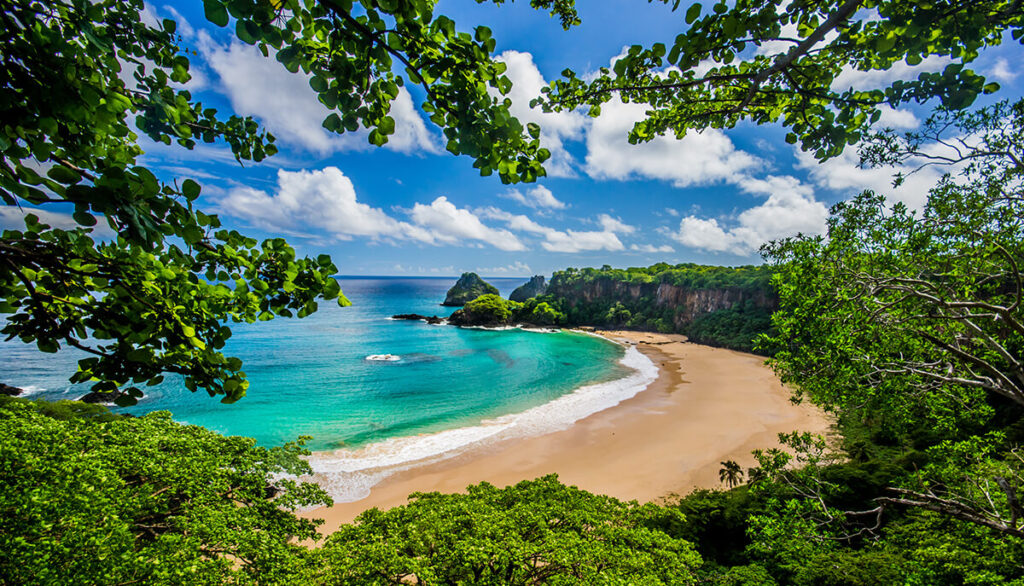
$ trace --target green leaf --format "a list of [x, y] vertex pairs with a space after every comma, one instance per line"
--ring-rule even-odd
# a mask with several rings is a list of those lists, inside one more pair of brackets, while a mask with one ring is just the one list
[[189, 201], [193, 201], [199, 197], [201, 190], [200, 184], [191, 179], [187, 179], [183, 181], [182, 188], [182, 193]]
[[694, 23], [699, 17], [701, 13], [702, 8], [699, 3], [695, 3], [689, 7], [685, 15], [685, 20], [686, 24], [690, 25]]
[[224, 4], [219, 0], [203, 0], [205, 17], [212, 23], [221, 27], [226, 27], [229, 21], [228, 13]]

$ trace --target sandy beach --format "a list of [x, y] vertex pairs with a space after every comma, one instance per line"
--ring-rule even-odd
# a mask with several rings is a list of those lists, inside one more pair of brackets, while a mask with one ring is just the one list
[[734, 460], [745, 468], [753, 464], [752, 449], [778, 447], [777, 433], [797, 430], [825, 434], [832, 423], [824, 413], [809, 404], [795, 405], [790, 402], [790, 394], [759, 356], [689, 343], [681, 336], [642, 332], [615, 331], [598, 333], [625, 344], [633, 344], [660, 368], [658, 378], [642, 392], [614, 407], [584, 418], [567, 429], [535, 437], [510, 440], [474, 449], [447, 460], [426, 464], [397, 473], [373, 488], [368, 498], [309, 511], [303, 516], [326, 519], [321, 531], [330, 532], [371, 507], [388, 508], [406, 503], [410, 492], [460, 492], [468, 485], [486, 481], [501, 487], [556, 472], [563, 483], [626, 500], [655, 501], [687, 493], [696, 488], [722, 488], [718, 475], [722, 460]]

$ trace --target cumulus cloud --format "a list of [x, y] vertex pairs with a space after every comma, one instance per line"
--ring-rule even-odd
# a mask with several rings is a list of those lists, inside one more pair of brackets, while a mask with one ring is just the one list
[[[861, 168], [859, 157], [855, 151], [848, 149], [839, 156], [821, 163], [816, 160], [812, 154], [803, 152], [797, 149], [796, 154], [799, 168], [805, 169], [809, 177], [817, 186], [838, 192], [845, 197], [849, 197], [868, 189], [885, 196], [889, 202], [901, 202], [915, 209], [922, 208], [927, 199], [929, 190], [933, 187], [944, 172], [941, 168], [927, 167], [917, 170], [917, 166], [910, 164], [895, 168], [889, 167]], [[898, 172], [903, 172], [906, 176], [904, 183], [898, 187], [893, 186], [894, 175]]]
[[598, 217], [598, 222], [606, 232], [616, 232], [624, 234], [630, 234], [636, 231], [635, 227], [624, 223], [618, 218], [614, 218], [607, 214], [600, 214]]
[[350, 179], [336, 167], [327, 167], [321, 170], [278, 171], [276, 189], [273, 194], [244, 185], [230, 189], [217, 203], [218, 211], [247, 221], [257, 227], [304, 237], [313, 237], [325, 234], [340, 240], [350, 240], [356, 237], [395, 242], [411, 241], [434, 245], [448, 244], [453, 245], [493, 246], [501, 250], [520, 251], [527, 248], [510, 230], [488, 227], [473, 211], [457, 207], [444, 196], [438, 197], [429, 203], [416, 203], [407, 213], [411, 221], [398, 220], [383, 210], [358, 201], [356, 190]]
[[537, 185], [524, 193], [516, 189], [511, 189], [499, 196], [516, 201], [526, 206], [534, 208], [564, 209], [568, 206], [563, 202], [557, 199], [549, 189], [541, 185]]
[[458, 208], [442, 195], [429, 204], [417, 203], [409, 214], [416, 224], [430, 231], [431, 235], [442, 242], [454, 244], [464, 240], [475, 240], [485, 242], [505, 251], [520, 251], [526, 248], [520, 240], [510, 231], [491, 228], [483, 224], [479, 218], [469, 210]]
[[[319, 154], [324, 155], [341, 150], [368, 149], [364, 131], [339, 135], [323, 129], [322, 122], [331, 112], [317, 100], [316, 93], [308, 86], [309, 76], [300, 73], [292, 74], [273, 58], [264, 57], [257, 48], [236, 41], [227, 46], [217, 44], [204, 32], [199, 35], [200, 51], [208, 64], [219, 75], [221, 88], [230, 101], [234, 110], [243, 115], [251, 115], [261, 120], [270, 131], [281, 140]], [[435, 139], [426, 128], [423, 120], [414, 107], [410, 96], [403, 87], [389, 114], [395, 119], [395, 133], [384, 147], [401, 152], [440, 152]]]
[[692, 215], [681, 218], [678, 231], [671, 233], [671, 237], [685, 246], [715, 252], [728, 252], [745, 255], [755, 252], [764, 243], [799, 233], [816, 234], [823, 232], [828, 214], [826, 206], [815, 199], [813, 189], [809, 186], [792, 177], [769, 176], [762, 179], [747, 178], [741, 182], [740, 188], [751, 195], [768, 196], [764, 203], [741, 212], [734, 220], [721, 222], [716, 218], [702, 218]]
[[249, 187], [236, 187], [217, 203], [219, 210], [233, 216], [245, 219], [256, 226], [270, 230], [279, 230], [298, 235], [306, 235], [310, 230], [323, 231], [338, 239], [348, 240], [354, 237], [412, 239], [433, 244], [434, 238], [427, 230], [392, 218], [382, 210], [358, 201], [356, 192], [351, 180], [335, 167], [328, 167], [321, 170], [291, 172], [278, 170], [276, 193], [272, 194]]
[[509, 229], [542, 237], [541, 245], [546, 251], [555, 252], [574, 253], [599, 250], [618, 251], [626, 249], [615, 231], [626, 233], [634, 229], [616, 220], [608, 217], [611, 222], [600, 231], [583, 231], [569, 230], [561, 231], [538, 223], [524, 215], [511, 213], [493, 207], [482, 209], [481, 214], [488, 218], [504, 221]]
[[513, 115], [524, 124], [532, 122], [540, 125], [542, 130], [540, 139], [541, 145], [549, 150], [553, 156], [545, 164], [545, 168], [550, 176], [563, 177], [575, 176], [573, 157], [565, 149], [564, 141], [581, 138], [587, 117], [577, 112], [546, 113], [538, 109], [529, 108], [530, 101], [540, 96], [542, 88], [548, 85], [528, 52], [505, 51], [496, 58], [507, 65], [506, 75], [513, 83], [513, 87], [508, 97], [512, 103], [510, 110]]
[[593, 178], [622, 180], [646, 178], [670, 181], [676, 188], [733, 181], [738, 177], [761, 166], [761, 160], [746, 152], [736, 149], [731, 140], [721, 131], [709, 129], [701, 133], [691, 132], [681, 139], [670, 136], [659, 137], [647, 143], [632, 145], [627, 142], [627, 135], [637, 121], [643, 118], [648, 107], [641, 104], [624, 104], [616, 98], [602, 106], [602, 115], [594, 120], [587, 134], [586, 172]]

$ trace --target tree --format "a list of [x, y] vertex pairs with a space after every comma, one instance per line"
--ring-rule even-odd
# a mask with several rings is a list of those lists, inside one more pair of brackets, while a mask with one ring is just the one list
[[418, 493], [411, 496], [410, 504], [383, 511], [372, 509], [362, 514], [353, 525], [345, 525], [311, 556], [312, 581], [333, 584], [592, 584], [605, 583], [692, 584], [701, 559], [689, 543], [659, 528], [682, 520], [678, 511], [650, 504], [624, 503], [611, 497], [594, 495], [562, 484], [552, 475], [500, 489], [486, 483], [468, 487], [467, 494]]
[[[1008, 32], [1015, 41], [1024, 38], [1024, 13], [1018, 0], [834, 0], [795, 2], [779, 0], [739, 0], [731, 5], [719, 0], [708, 13], [698, 4], [691, 5], [684, 16], [689, 27], [669, 43], [653, 43], [648, 49], [636, 44], [609, 69], [603, 68], [596, 78], [567, 71], [564, 79], [554, 81], [537, 102], [547, 110], [563, 111], [585, 106], [593, 117], [600, 114], [601, 105], [617, 96], [624, 101], [649, 105], [646, 118], [636, 124], [629, 137], [631, 142], [642, 142], [670, 132], [678, 136], [708, 128], [732, 128], [745, 119], [758, 124], [780, 123], [791, 130], [786, 139], [821, 159], [837, 156], [847, 145], [857, 143], [881, 116], [880, 107], [938, 99], [949, 109], [962, 109], [972, 104], [978, 95], [996, 91], [999, 87], [966, 67], [984, 48], [1000, 44]], [[942, 72], [922, 74], [914, 80], [899, 80], [876, 87], [840, 87], [835, 84], [845, 68], [863, 71], [886, 70], [898, 63], [916, 65], [931, 56], [944, 56], [954, 60]]]
[[720, 480], [727, 485], [730, 489], [736, 487], [742, 482], [743, 474], [743, 470], [739, 464], [732, 460], [721, 461], [722, 467], [719, 473]]
[[50, 404], [7, 398], [0, 406], [0, 480], [0, 581], [11, 584], [122, 583], [173, 584], [286, 583], [285, 577], [298, 571], [303, 549], [296, 541], [315, 539], [317, 522], [295, 517], [295, 510], [332, 502], [317, 485], [292, 481], [288, 475], [310, 473], [309, 465], [298, 456], [309, 453], [296, 444], [270, 449], [255, 446], [251, 438], [226, 437], [203, 428], [174, 423], [167, 412], [154, 412], [141, 417], [115, 417], [98, 405], [75, 414]]
[[938, 112], [921, 131], [898, 137], [886, 132], [872, 140], [866, 154], [869, 160], [891, 161], [924, 154], [925, 165], [937, 162], [963, 165], [958, 177], [947, 176], [933, 189], [920, 215], [869, 192], [834, 206], [827, 237], [799, 237], [772, 244], [764, 250], [775, 266], [781, 308], [772, 318], [779, 334], [763, 340], [776, 350], [772, 363], [783, 378], [817, 403], [840, 414], [864, 418], [880, 413], [898, 435], [926, 423], [941, 440], [928, 451], [930, 462], [914, 477], [893, 480], [887, 496], [876, 499], [879, 504], [918, 507], [1024, 538], [1024, 515], [1019, 504], [1024, 461], [1007, 435], [1013, 432], [992, 426], [992, 420], [1014, 420], [1024, 409], [1024, 315], [1020, 259], [1024, 257], [1024, 210], [1020, 179], [1024, 170], [1024, 101], [966, 113]]
[[[229, 403], [244, 396], [248, 384], [239, 359], [222, 354], [232, 324], [314, 313], [319, 298], [347, 303], [333, 277], [338, 270], [329, 257], [299, 258], [283, 239], [260, 242], [222, 228], [219, 219], [194, 207], [202, 189], [194, 180], [166, 183], [141, 164], [137, 130], [153, 140], [190, 149], [199, 143], [225, 142], [238, 160], [258, 162], [277, 151], [274, 138], [250, 118], [223, 115], [195, 100], [183, 86], [190, 78], [188, 57], [170, 19], [153, 28], [140, 21], [143, 0], [10, 0], [0, 15], [0, 79], [0, 198], [7, 206], [38, 206], [73, 211], [81, 230], [51, 228], [28, 213], [24, 230], [5, 231], [0, 238], [0, 311], [8, 316], [2, 332], [48, 352], [71, 346], [87, 353], [71, 381], [94, 382], [93, 389], [131, 405], [142, 395], [141, 385], [158, 383], [166, 372], [181, 375], [189, 390], [203, 389]], [[539, 146], [537, 125], [525, 127], [510, 115], [505, 65], [491, 58], [496, 43], [485, 26], [464, 33], [426, 2], [256, 0], [203, 0], [207, 19], [221, 27], [233, 22], [237, 36], [294, 73], [306, 73], [321, 102], [332, 111], [323, 126], [338, 133], [366, 128], [371, 144], [383, 145], [395, 129], [389, 106], [406, 82], [419, 86], [426, 96], [423, 108], [444, 131], [451, 153], [471, 155], [483, 175], [496, 173], [506, 182], [535, 180], [550, 153]], [[559, 16], [564, 28], [578, 22], [570, 1], [532, 0], [532, 4]], [[96, 243], [89, 230], [101, 220], [117, 233], [110, 242]]]

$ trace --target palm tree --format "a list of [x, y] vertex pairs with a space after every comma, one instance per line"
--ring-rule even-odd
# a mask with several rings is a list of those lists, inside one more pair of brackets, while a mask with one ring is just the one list
[[725, 483], [730, 489], [740, 484], [743, 476], [743, 471], [739, 464], [731, 460], [729, 460], [720, 462], [724, 466], [720, 470], [719, 476], [721, 481]]

